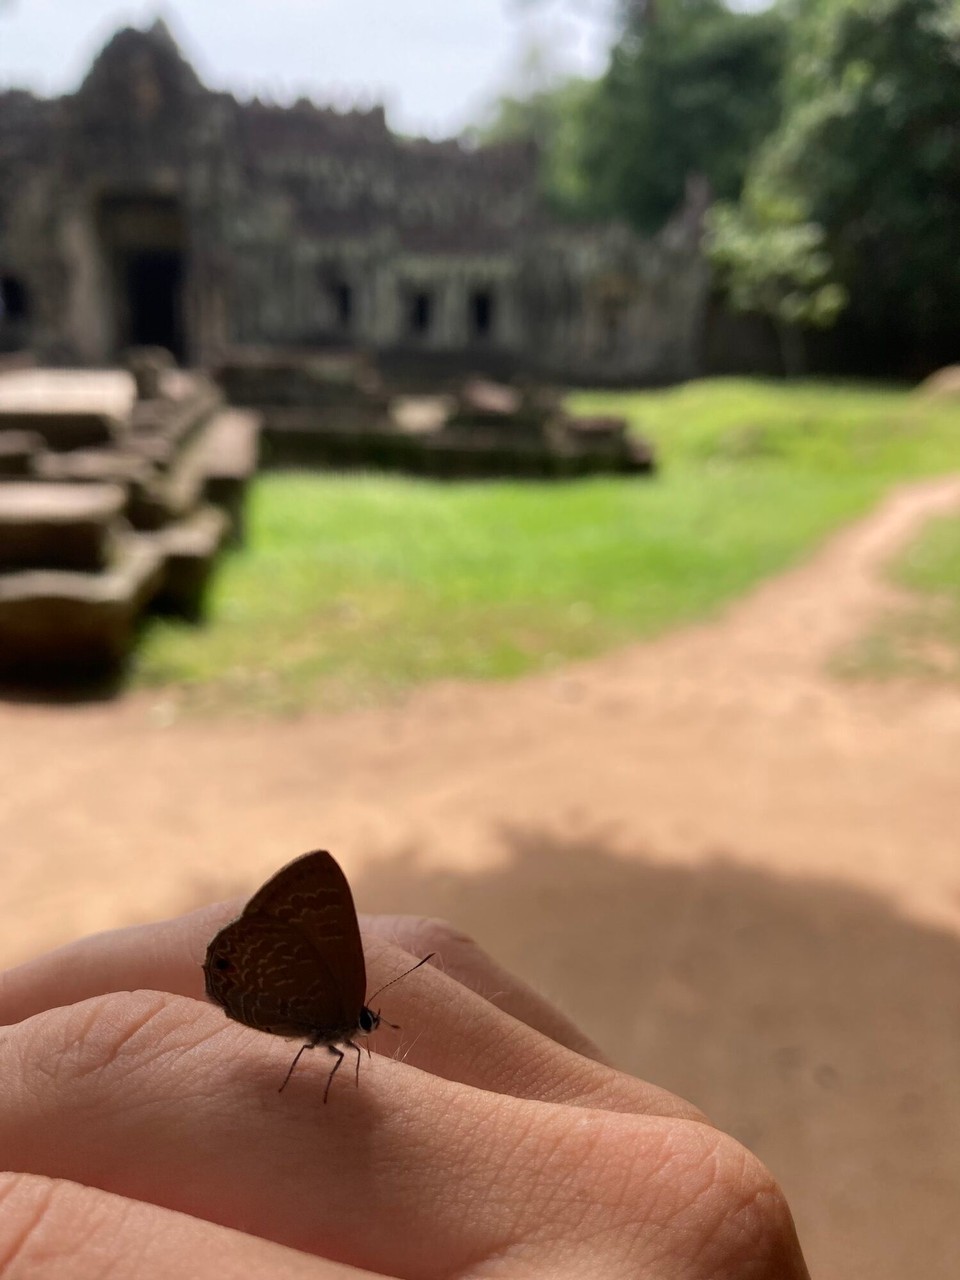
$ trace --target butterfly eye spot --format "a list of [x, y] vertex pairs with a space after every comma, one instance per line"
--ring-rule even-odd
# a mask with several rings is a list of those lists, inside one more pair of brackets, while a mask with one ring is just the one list
[[221, 972], [228, 972], [233, 970], [234, 966], [232, 962], [225, 958], [221, 957], [214, 960], [214, 967]]

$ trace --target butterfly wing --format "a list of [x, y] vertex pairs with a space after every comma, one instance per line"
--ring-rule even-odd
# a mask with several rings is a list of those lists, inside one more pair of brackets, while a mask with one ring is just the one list
[[344, 1009], [336, 993], [335, 979], [324, 959], [295, 927], [264, 914], [245, 914], [223, 928], [210, 943], [204, 965], [207, 996], [222, 1006], [230, 1018], [268, 1033], [331, 1043], [357, 1030], [359, 1006], [351, 1012]]
[[353, 898], [344, 873], [330, 853], [320, 850], [302, 855], [277, 872], [250, 900], [240, 918], [240, 922], [252, 917], [265, 917], [293, 931], [311, 952], [316, 973], [326, 985], [326, 994], [322, 1003], [326, 1027], [333, 1024], [355, 1030], [365, 1001], [366, 979], [363, 949]]

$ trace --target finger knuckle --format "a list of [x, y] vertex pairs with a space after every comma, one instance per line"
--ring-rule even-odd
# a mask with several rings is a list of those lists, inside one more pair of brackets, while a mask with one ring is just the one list
[[29, 1174], [2, 1173], [0, 1180], [0, 1280], [39, 1280], [66, 1275], [80, 1236], [85, 1235], [84, 1216], [73, 1192], [80, 1190], [71, 1184]]
[[713, 1147], [710, 1157], [698, 1165], [699, 1178], [690, 1180], [694, 1192], [689, 1205], [700, 1225], [701, 1261], [706, 1275], [746, 1275], [787, 1277], [796, 1274], [793, 1265], [797, 1249], [792, 1217], [779, 1184], [764, 1164], [732, 1137], [714, 1133], [708, 1138]]
[[175, 1029], [183, 1024], [171, 997], [159, 992], [139, 991], [102, 995], [58, 1011], [56, 1021], [46, 1029], [43, 1058], [36, 1064], [58, 1079], [66, 1077], [75, 1081], [111, 1070], [124, 1072], [154, 1060]]
[[473, 937], [451, 922], [441, 917], [423, 917], [419, 923], [419, 934], [418, 941], [426, 948], [432, 948], [446, 955], [471, 955], [482, 954], [482, 949]]

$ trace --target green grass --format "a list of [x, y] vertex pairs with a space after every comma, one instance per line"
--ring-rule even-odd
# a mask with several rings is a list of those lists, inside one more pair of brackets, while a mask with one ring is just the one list
[[960, 517], [938, 517], [889, 567], [892, 581], [911, 595], [909, 601], [883, 619], [839, 659], [837, 666], [841, 673], [857, 678], [886, 679], [904, 677], [960, 683]]
[[818, 383], [784, 384], [732, 379], [700, 382], [665, 391], [637, 393], [581, 392], [570, 399], [582, 411], [625, 414], [657, 444], [662, 470], [656, 479], [597, 479], [556, 484], [491, 483], [443, 484], [386, 476], [264, 475], [251, 491], [249, 544], [224, 564], [214, 583], [209, 623], [199, 629], [162, 621], [151, 624], [136, 661], [135, 683], [171, 688], [200, 706], [245, 706], [271, 710], [350, 705], [391, 697], [418, 682], [444, 677], [501, 678], [553, 666], [703, 616], [804, 554], [829, 531], [864, 511], [896, 481], [960, 467], [960, 409], [913, 398], [901, 390]]

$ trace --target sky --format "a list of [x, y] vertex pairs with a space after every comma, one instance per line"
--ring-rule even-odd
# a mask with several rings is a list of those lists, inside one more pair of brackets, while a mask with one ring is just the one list
[[393, 129], [437, 137], [455, 134], [481, 119], [498, 94], [530, 83], [532, 52], [537, 50], [541, 73], [600, 74], [613, 33], [614, 0], [199, 0], [127, 0], [0, 0], [0, 87], [25, 87], [48, 96], [70, 91], [78, 85], [96, 52], [122, 26], [147, 26], [160, 15], [208, 86], [288, 102], [301, 95], [343, 107], [384, 102]]

